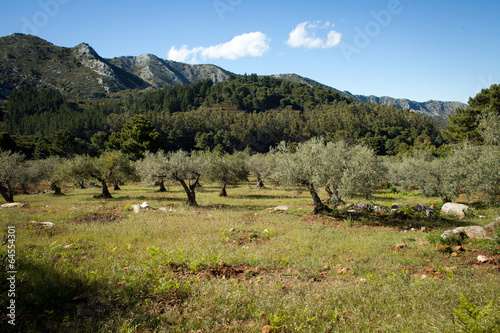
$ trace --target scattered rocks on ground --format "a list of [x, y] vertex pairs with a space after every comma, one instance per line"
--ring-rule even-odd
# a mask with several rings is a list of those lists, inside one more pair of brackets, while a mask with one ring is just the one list
[[388, 212], [389, 208], [385, 206], [379, 205], [371, 205], [363, 202], [359, 202], [347, 207], [350, 209], [346, 210], [351, 213], [363, 213], [382, 212]]
[[164, 207], [156, 208], [151, 206], [148, 202], [144, 202], [140, 205], [136, 205], [138, 204], [132, 205], [130, 206], [135, 213], [139, 213], [142, 210], [157, 210], [165, 212], [170, 211], [177, 211], [173, 209], [174, 205], [172, 204], [167, 206], [170, 208]]
[[43, 227], [51, 228], [55, 227], [55, 224], [52, 222], [42, 222], [32, 221], [29, 223], [33, 224]]
[[459, 227], [452, 230], [448, 230], [444, 232], [441, 236], [442, 239], [446, 240], [456, 236], [457, 235], [462, 238], [477, 239], [493, 239], [488, 234], [487, 230], [480, 226], [469, 226], [465, 227]]
[[456, 216], [461, 218], [465, 218], [466, 214], [471, 215], [472, 215], [472, 210], [467, 205], [456, 203], [446, 203], [442, 206], [441, 210], [441, 214], [445, 215], [449, 215]]
[[426, 217], [430, 218], [435, 216], [435, 209], [421, 204], [417, 204], [413, 205], [408, 205], [409, 208], [419, 213], [421, 212], [425, 212], [426, 216]]
[[22, 203], [5, 203], [7, 204], [2, 204], [0, 207], [3, 208], [13, 208], [22, 207], [26, 205]]
[[350, 269], [348, 268], [339, 268], [337, 271], [337, 275], [345, 275], [350, 273]]
[[266, 210], [271, 211], [278, 212], [283, 211], [287, 211], [291, 209], [291, 207], [289, 206], [280, 205], [282, 206], [278, 206], [273, 208], [269, 208]]
[[479, 255], [477, 258], [477, 261], [481, 263], [487, 263], [489, 260], [489, 258], [483, 255]]

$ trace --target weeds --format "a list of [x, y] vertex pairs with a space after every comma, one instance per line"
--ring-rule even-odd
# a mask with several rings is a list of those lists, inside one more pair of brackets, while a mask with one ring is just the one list
[[[183, 201], [183, 192], [177, 186], [164, 194], [133, 186], [124, 186], [114, 200], [91, 200], [85, 190], [72, 190], [63, 197], [52, 198], [47, 209], [44, 196], [27, 196], [29, 206], [17, 211], [1, 210], [0, 230], [12, 224], [17, 225], [18, 273], [18, 332], [78, 331], [83, 332], [111, 331], [115, 332], [261, 332], [266, 325], [276, 332], [453, 331], [475, 325], [481, 329], [490, 329], [498, 316], [498, 301], [476, 309], [459, 299], [458, 295], [500, 295], [500, 278], [492, 263], [487, 266], [471, 265], [468, 259], [455, 258], [436, 252], [435, 245], [442, 243], [439, 235], [451, 225], [463, 223], [457, 220], [428, 219], [417, 216], [398, 217], [387, 214], [350, 215], [340, 210], [329, 216], [311, 216], [308, 193], [292, 193], [275, 188], [256, 193], [247, 185], [233, 188], [229, 198], [218, 198], [218, 189], [206, 185], [198, 195], [199, 202], [206, 205], [196, 209], [183, 206], [171, 211], [145, 211], [140, 214], [129, 214], [126, 209], [147, 199], [153, 208]], [[467, 242], [467, 251], [480, 251], [497, 260], [498, 244], [496, 240]], [[286, 205], [293, 207], [291, 214], [267, 214], [265, 208]], [[45, 229], [26, 224], [35, 219], [54, 222], [57, 227]], [[422, 225], [434, 229], [431, 233], [405, 232], [405, 227]], [[432, 199], [407, 196], [405, 203], [429, 203]], [[449, 318], [452, 312], [456, 321], [439, 321], [439, 330], [434, 325], [441, 318]], [[374, 203], [379, 204], [386, 199], [376, 193]], [[500, 211], [490, 208], [488, 215], [500, 215]], [[9, 300], [4, 292], [0, 297], [2, 305]], [[0, 247], [0, 258], [4, 258], [7, 249]], [[394, 248], [404, 240], [405, 248]], [[8, 325], [2, 320], [2, 329]]]

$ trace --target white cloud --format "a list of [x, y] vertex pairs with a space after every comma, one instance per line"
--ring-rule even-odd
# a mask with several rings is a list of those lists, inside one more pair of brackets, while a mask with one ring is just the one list
[[330, 30], [327, 35], [326, 39], [316, 36], [316, 31], [326, 29], [333, 28], [334, 24], [327, 22], [322, 25], [320, 21], [312, 22], [307, 21], [297, 25], [293, 31], [289, 35], [289, 39], [287, 40], [287, 44], [292, 47], [297, 48], [302, 47], [310, 49], [319, 48], [332, 48], [340, 44], [342, 36], [340, 32], [334, 30]]
[[269, 39], [263, 32], [253, 32], [240, 35], [234, 37], [231, 41], [213, 46], [205, 47], [197, 47], [189, 50], [186, 44], [177, 49], [174, 45], [169, 51], [167, 55], [168, 59], [176, 61], [193, 63], [198, 62], [198, 56], [203, 60], [210, 59], [225, 59], [234, 60], [246, 56], [257, 57], [261, 56], [270, 49], [269, 43]]

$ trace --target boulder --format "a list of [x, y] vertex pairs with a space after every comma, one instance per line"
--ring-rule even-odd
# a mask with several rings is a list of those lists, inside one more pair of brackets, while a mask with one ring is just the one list
[[463, 204], [455, 203], [445, 203], [442, 207], [440, 212], [444, 215], [451, 215], [463, 218], [468, 214], [472, 214], [472, 212], [469, 206]]
[[500, 229], [500, 217], [496, 219], [495, 222], [493, 222], [489, 224], [484, 228], [488, 230], [488, 231], [492, 231], [496, 229]]
[[448, 230], [444, 232], [441, 236], [441, 238], [446, 240], [450, 238], [454, 235], [460, 235], [461, 238], [478, 239], [491, 239], [486, 229], [480, 226], [470, 226], [466, 227], [459, 227], [452, 230]]
[[454, 229], [459, 232], [463, 232], [469, 239], [484, 239], [489, 238], [486, 231], [484, 227], [478, 226], [470, 226], [466, 227], [461, 227]]

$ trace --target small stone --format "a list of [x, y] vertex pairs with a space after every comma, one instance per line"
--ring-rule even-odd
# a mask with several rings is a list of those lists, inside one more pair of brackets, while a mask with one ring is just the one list
[[456, 252], [454, 252], [450, 255], [453, 257], [458, 257], [458, 253]]
[[398, 249], [402, 249], [407, 247], [407, 246], [406, 244], [402, 242], [402, 243], [399, 244], [395, 247]]
[[328, 265], [326, 265], [322, 268], [326, 271], [330, 270], [330, 266]]
[[428, 229], [426, 227], [422, 227], [420, 230], [420, 232], [428, 232]]
[[218, 266], [221, 267], [225, 267], [226, 265], [227, 264], [223, 261], [222, 261], [218, 263]]
[[41, 222], [31, 221], [30, 223], [38, 225], [44, 227], [51, 228], [55, 227], [55, 224], [52, 222]]
[[350, 271], [350, 269], [348, 268], [342, 268], [337, 271], [337, 275], [345, 275], [349, 273]]
[[263, 327], [262, 332], [263, 333], [271, 333], [272, 331], [272, 327], [269, 325], [267, 325]]
[[481, 263], [487, 263], [489, 260], [489, 258], [483, 255], [479, 255], [477, 258], [477, 262], [478, 261]]
[[452, 249], [456, 252], [462, 252], [466, 250], [461, 246], [456, 246]]

